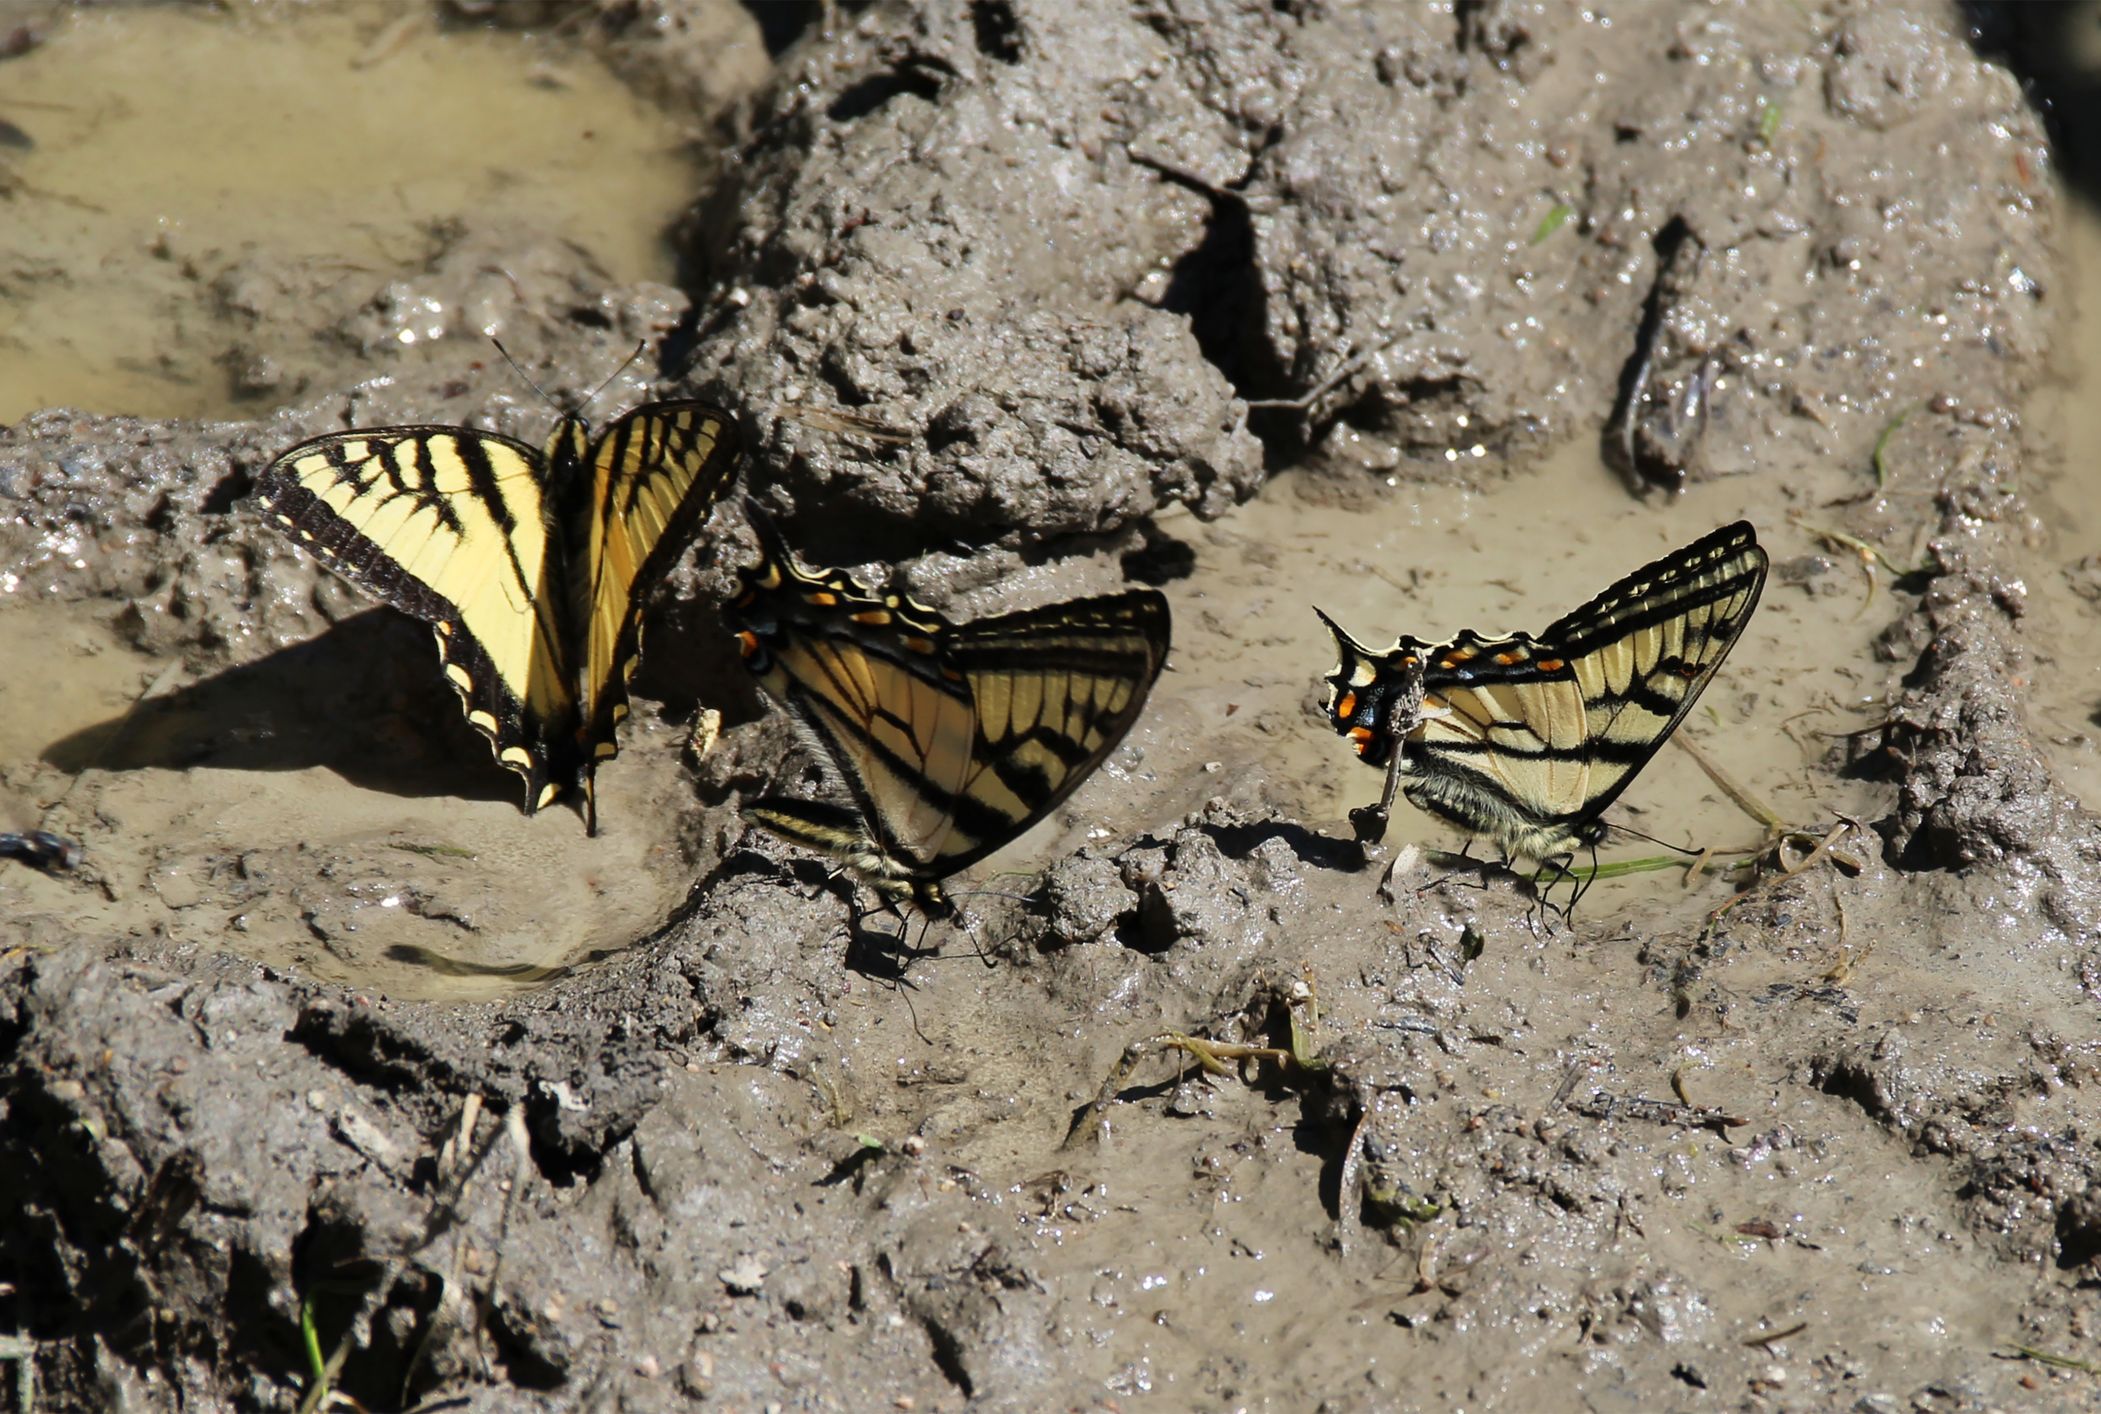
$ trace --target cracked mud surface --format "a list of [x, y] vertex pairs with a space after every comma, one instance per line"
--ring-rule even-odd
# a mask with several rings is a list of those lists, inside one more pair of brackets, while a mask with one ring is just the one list
[[[2071, 309], [2057, 157], [2018, 83], [1937, 6], [1628, 7], [1603, 19], [1554, 6], [1142, 8], [979, 2], [839, 12], [773, 58], [713, 7], [535, 6], [551, 36], [728, 144], [681, 225], [680, 284], [610, 278], [589, 247], [505, 220], [450, 224], [404, 274], [240, 259], [255, 326], [222, 331], [228, 398], [207, 423], [42, 408], [0, 433], [0, 829], [59, 829], [89, 851], [71, 876], [0, 863], [0, 1208], [0, 1327], [32, 1341], [38, 1408], [292, 1409], [303, 1392], [302, 1308], [367, 1408], [792, 1408], [2074, 1408], [2094, 1375], [2006, 1356], [2096, 1357], [2099, 831], [2088, 799], [2093, 499], [2050, 471], [2034, 408]], [[527, 819], [438, 677], [426, 630], [369, 606], [270, 531], [243, 498], [272, 454], [335, 426], [468, 419], [537, 441], [553, 414], [480, 340], [488, 321], [543, 389], [580, 400], [646, 340], [593, 411], [674, 394], [726, 400], [753, 431], [744, 477], [816, 563], [901, 566], [911, 591], [960, 616], [1155, 581], [1177, 616], [1172, 662], [1131, 738], [1052, 820], [957, 883], [972, 917], [911, 960], [848, 942], [845, 886], [740, 825], [739, 797], [812, 773], [739, 669], [716, 610], [751, 542], [726, 504], [660, 594], [596, 840], [562, 810]], [[1751, 887], [1653, 873], [1599, 884], [1566, 926], [1509, 874], [1431, 865], [1449, 835], [1403, 811], [1391, 855], [1364, 860], [1340, 820], [1379, 789], [1315, 710], [1329, 650], [1311, 603], [1368, 637], [1540, 626], [1637, 564], [1746, 515], [1775, 561], [1759, 615], [1684, 732], [1801, 836]], [[1647, 768], [1612, 818], [1729, 856], [1761, 831], [1676, 747]], [[1316, 1066], [1252, 1059], [1210, 1076], [1159, 1034], [1289, 1046]], [[434, 309], [459, 312], [431, 345], [397, 337]], [[704, 757], [687, 748], [701, 708], [726, 724]]]

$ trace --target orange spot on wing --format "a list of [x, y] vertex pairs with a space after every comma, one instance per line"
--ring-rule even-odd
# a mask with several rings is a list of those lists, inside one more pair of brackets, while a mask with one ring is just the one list
[[1337, 701], [1334, 708], [1334, 714], [1340, 718], [1346, 719], [1354, 715], [1357, 707], [1357, 701], [1354, 691], [1344, 693]]
[[1551, 673], [1561, 671], [1565, 666], [1565, 660], [1558, 658], [1539, 659], [1537, 665], [1540, 670]]

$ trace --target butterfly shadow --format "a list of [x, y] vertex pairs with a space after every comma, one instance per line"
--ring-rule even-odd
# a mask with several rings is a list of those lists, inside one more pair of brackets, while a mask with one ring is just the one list
[[517, 801], [521, 789], [516, 775], [498, 766], [485, 739], [467, 725], [456, 698], [440, 676], [429, 629], [390, 610], [375, 609], [338, 622], [320, 635], [167, 692], [142, 697], [123, 713], [50, 742], [40, 753], [45, 762], [73, 774], [90, 769], [118, 772], [199, 767], [267, 772], [325, 767], [357, 787], [408, 797], [446, 797]]
[[1229, 824], [1206, 822], [1198, 828], [1210, 837], [1224, 855], [1235, 860], [1243, 859], [1268, 840], [1281, 840], [1297, 859], [1315, 867], [1349, 873], [1362, 872], [1373, 860], [1362, 842], [1337, 838], [1291, 819], [1276, 818]]
[[[908, 974], [912, 963], [941, 956], [941, 949], [924, 941], [935, 920], [921, 918], [917, 926], [921, 943], [911, 943], [915, 915], [880, 902], [870, 907], [850, 874], [825, 861], [805, 856], [779, 856], [747, 840], [732, 848], [712, 874], [696, 884], [685, 905], [673, 914], [673, 924], [725, 888], [756, 884], [793, 890], [809, 901], [827, 895], [845, 905], [843, 968], [878, 984], [902, 990], [917, 986]], [[869, 920], [891, 919], [893, 926], [882, 926]]]

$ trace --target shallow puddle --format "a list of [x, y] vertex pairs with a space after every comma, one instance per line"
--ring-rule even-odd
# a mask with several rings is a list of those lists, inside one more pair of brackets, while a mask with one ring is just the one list
[[[677, 767], [678, 735], [641, 720], [623, 734], [624, 756], [600, 772], [601, 835], [588, 839], [576, 814], [560, 808], [525, 818], [510, 782], [472, 736], [456, 744], [478, 767], [453, 780], [370, 774], [346, 722], [322, 701], [291, 701], [265, 688], [249, 697], [233, 672], [200, 681], [178, 662], [154, 660], [120, 646], [103, 606], [50, 604], [0, 610], [0, 661], [52, 660], [52, 671], [0, 680], [0, 829], [45, 825], [78, 836], [88, 849], [81, 875], [53, 879], [16, 867], [0, 875], [0, 946], [40, 941], [44, 920], [92, 935], [164, 940], [208, 952], [223, 949], [318, 977], [404, 996], [489, 997], [532, 987], [583, 958], [623, 948], [658, 925], [691, 883], [673, 842], [658, 838], [647, 823], [674, 817], [687, 778]], [[436, 654], [419, 625], [384, 635], [391, 650]], [[426, 732], [428, 721], [401, 720], [384, 729], [404, 738]], [[429, 742], [410, 741], [403, 754], [428, 753]]]
[[[697, 181], [683, 131], [573, 44], [557, 48], [517, 34], [472, 28], [442, 33], [426, 10], [370, 5], [220, 13], [204, 7], [120, 7], [65, 15], [42, 46], [0, 65], [0, 115], [21, 137], [0, 151], [7, 234], [0, 242], [0, 424], [48, 405], [151, 417], [223, 416], [237, 403], [232, 362], [271, 361], [317, 389], [347, 385], [374, 371], [348, 362], [352, 349], [318, 350], [305, 327], [272, 328], [254, 319], [243, 284], [259, 270], [337, 290], [353, 305], [388, 277], [423, 265], [452, 221], [555, 237], [588, 251], [611, 283], [672, 279], [672, 254], [662, 234]], [[431, 326], [443, 327], [456, 313], [431, 311]]]

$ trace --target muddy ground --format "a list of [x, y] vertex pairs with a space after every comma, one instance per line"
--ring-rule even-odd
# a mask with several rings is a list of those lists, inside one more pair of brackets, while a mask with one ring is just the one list
[[[301, 1315], [366, 1408], [1994, 1409], [2092, 1407], [2101, 1352], [2100, 830], [2090, 809], [2094, 521], [2079, 480], [2056, 481], [2036, 411], [2071, 312], [2060, 163], [2022, 86], [1938, 4], [1159, 6], [1006, 0], [767, 17], [666, 1], [509, 11], [685, 114], [714, 150], [680, 229], [679, 284], [611, 280], [586, 243], [466, 214], [386, 279], [240, 254], [217, 270], [224, 415], [176, 422], [50, 407], [0, 434], [0, 827], [61, 830], [88, 852], [71, 875], [0, 867], [0, 1350], [36, 1409], [292, 1409], [310, 1387]], [[849, 885], [741, 826], [741, 795], [816, 777], [738, 668], [716, 611], [750, 540], [720, 509], [653, 610], [637, 712], [601, 782], [602, 838], [559, 809], [528, 820], [439, 679], [426, 631], [360, 601], [264, 525], [244, 497], [277, 450], [341, 425], [464, 419], [538, 439], [553, 415], [485, 346], [492, 332], [558, 402], [584, 398], [644, 340], [595, 410], [671, 393], [724, 399], [751, 428], [745, 479], [817, 563], [881, 566], [958, 615], [1147, 581], [1173, 600], [1176, 652], [1144, 721], [1058, 817], [963, 880], [969, 924], [928, 931], [929, 958], [849, 942]], [[1364, 636], [1540, 626], [1631, 567], [1743, 514], [1775, 562], [1760, 616], [1685, 731], [1793, 831], [1754, 871], [1603, 882], [1564, 923], [1508, 872], [1440, 868], [1417, 847], [1455, 842], [1410, 812], [1392, 853], [1364, 857], [1339, 819], [1379, 786], [1318, 717], [1322, 605]], [[1675, 747], [1657, 758], [1613, 818], [1740, 858], [1762, 831]], [[1168, 1030], [1299, 1047], [1313, 1066], [1254, 1060], [1215, 1076], [1143, 1042]], [[419, 35], [365, 35], [361, 62], [454, 37], [487, 6], [456, 4]], [[727, 724], [706, 756], [686, 746], [703, 709]], [[38, 11], [44, 53], [78, 18]]]

